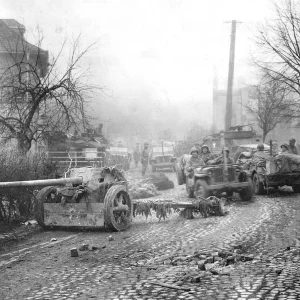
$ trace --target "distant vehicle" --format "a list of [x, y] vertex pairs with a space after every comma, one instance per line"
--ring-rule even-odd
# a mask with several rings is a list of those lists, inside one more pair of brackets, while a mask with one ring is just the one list
[[159, 169], [170, 169], [176, 171], [175, 167], [177, 159], [175, 156], [174, 151], [174, 147], [172, 146], [165, 146], [163, 145], [159, 147], [153, 147], [151, 152], [150, 155], [150, 163], [152, 167], [152, 171], [154, 172], [158, 170]]

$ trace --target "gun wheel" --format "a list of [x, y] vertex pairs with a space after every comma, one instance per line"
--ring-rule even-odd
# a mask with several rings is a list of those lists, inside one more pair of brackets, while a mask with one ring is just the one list
[[104, 199], [104, 221], [108, 228], [114, 231], [120, 231], [125, 230], [130, 227], [132, 218], [133, 209], [133, 205], [131, 200], [126, 190], [125, 186], [121, 185], [115, 185], [108, 190]]

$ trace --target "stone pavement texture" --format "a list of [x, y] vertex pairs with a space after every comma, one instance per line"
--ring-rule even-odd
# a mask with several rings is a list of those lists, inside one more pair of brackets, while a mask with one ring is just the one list
[[[128, 231], [120, 233], [93, 232], [80, 234], [77, 238], [64, 242], [57, 246], [36, 250], [23, 256], [25, 261], [0, 270], [0, 298], [7, 299], [182, 299], [300, 299], [300, 245], [299, 241], [300, 219], [299, 195], [291, 194], [281, 196], [261, 196], [248, 203], [236, 201], [228, 206], [229, 214], [223, 217], [211, 217], [205, 219], [199, 216], [191, 220], [182, 219], [176, 214], [171, 215], [167, 220], [159, 222], [153, 215], [147, 219], [140, 217], [135, 219], [133, 225]], [[246, 262], [238, 260], [233, 264], [224, 267], [225, 272], [211, 272], [208, 267], [214, 267], [215, 253], [227, 252], [239, 251], [244, 254], [253, 254], [252, 259]], [[82, 243], [97, 245], [100, 250], [80, 252], [78, 258], [71, 258], [68, 250], [74, 246], [78, 247]], [[183, 187], [177, 187], [158, 197], [183, 201], [187, 200]], [[22, 293], [18, 295], [7, 278], [17, 278], [17, 272], [22, 269], [29, 273], [29, 277], [20, 276], [19, 285], [25, 287]], [[207, 270], [199, 270], [199, 264], [205, 259]], [[174, 289], [158, 285], [157, 283], [173, 285], [182, 289]], [[33, 258], [41, 264], [39, 268], [32, 262]], [[111, 234], [115, 240], [109, 243], [107, 238]], [[30, 282], [30, 276], [35, 276], [36, 283]]]

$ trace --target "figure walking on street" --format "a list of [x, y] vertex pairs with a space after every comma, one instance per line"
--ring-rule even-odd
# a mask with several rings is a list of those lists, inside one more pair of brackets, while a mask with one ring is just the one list
[[149, 156], [149, 143], [145, 142], [147, 143], [144, 143], [144, 148], [141, 154], [142, 173], [142, 176], [144, 176], [146, 172], [148, 166]]
[[134, 163], [135, 161], [135, 166], [137, 169], [138, 165], [138, 161], [139, 162], [141, 158], [141, 154], [140, 150], [139, 143], [137, 143], [133, 153]]

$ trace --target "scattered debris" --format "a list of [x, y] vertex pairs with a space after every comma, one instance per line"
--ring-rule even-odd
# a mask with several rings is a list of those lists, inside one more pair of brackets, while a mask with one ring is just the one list
[[91, 249], [93, 251], [100, 249], [98, 246], [92, 246]]
[[108, 241], [114, 241], [114, 237], [110, 235], [108, 238]]
[[38, 224], [36, 220], [29, 220], [24, 223], [23, 224], [27, 226], [34, 226]]
[[58, 240], [56, 238], [52, 238], [50, 242], [54, 242]]
[[89, 245], [87, 244], [82, 244], [79, 248], [80, 251], [87, 251], [89, 249]]
[[143, 180], [133, 180], [129, 182], [128, 191], [131, 198], [132, 199], [142, 199], [156, 196], [157, 194], [157, 189], [154, 184], [150, 183], [145, 183], [143, 178]]
[[78, 257], [78, 255], [79, 257], [78, 252], [76, 248], [72, 248], [70, 251], [71, 253], [71, 257]]
[[152, 184], [159, 190], [164, 190], [174, 188], [174, 184], [164, 173], [160, 172], [156, 172], [151, 174], [145, 179], [144, 178], [144, 182], [151, 184]]
[[194, 201], [193, 203], [197, 212], [199, 212], [203, 217], [214, 216], [223, 216], [227, 213], [225, 209], [225, 205], [227, 200], [223, 197], [220, 199], [214, 196], [211, 196], [207, 198], [200, 198]]

